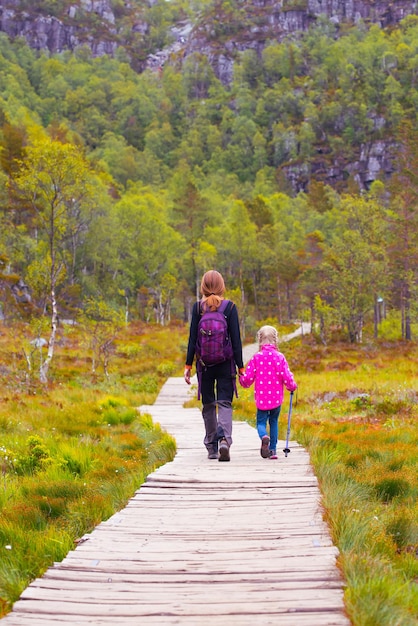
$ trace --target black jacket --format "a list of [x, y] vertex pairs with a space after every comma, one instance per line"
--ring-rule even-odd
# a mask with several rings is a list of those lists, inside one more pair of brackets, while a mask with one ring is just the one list
[[[236, 306], [233, 305], [227, 318], [229, 335], [230, 337], [234, 355], [234, 360], [236, 365], [239, 369], [243, 368], [242, 343], [241, 340], [238, 314]], [[196, 302], [193, 307], [192, 314], [187, 352], [186, 365], [192, 366], [195, 355], [199, 318], [200, 320], [200, 302]]]

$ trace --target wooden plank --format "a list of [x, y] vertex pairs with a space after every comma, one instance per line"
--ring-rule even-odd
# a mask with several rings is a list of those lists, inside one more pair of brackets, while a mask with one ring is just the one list
[[[348, 621], [342, 621], [337, 613], [327, 611], [317, 610], [299, 612], [291, 610], [287, 613], [281, 613], [279, 618], [277, 614], [244, 615], [229, 615], [224, 619], [224, 615], [202, 615], [197, 618], [193, 615], [185, 615], [180, 618], [176, 615], [147, 615], [143, 623], [149, 626], [198, 626], [219, 626], [225, 624], [229, 626], [273, 626], [324, 626], [345, 626]], [[20, 613], [15, 622], [13, 614], [9, 616], [9, 626], [47, 626], [51, 623], [55, 626], [63, 625], [90, 626], [115, 626], [115, 616], [92, 616], [44, 614], [40, 617], [36, 615]], [[118, 617], [117, 626], [125, 626], [130, 623], [139, 626], [140, 622]]]
[[[82, 586], [72, 585], [61, 586], [31, 585], [23, 592], [21, 597], [26, 600], [45, 599], [54, 601], [58, 599], [62, 602], [77, 602], [121, 605], [129, 603], [151, 606], [157, 604], [161, 607], [167, 604], [178, 603], [179, 596], [187, 596], [189, 606], [201, 604], [208, 601], [212, 595], [219, 598], [214, 600], [215, 603], [222, 603], [221, 599], [225, 589], [224, 582], [196, 585], [190, 598], [188, 585], [179, 583], [175, 585], [164, 585], [164, 594], [161, 594], [161, 585], [144, 585], [128, 588], [123, 585], [116, 585], [112, 582], [103, 584], [99, 587], [93, 584]], [[260, 580], [241, 584], [238, 589], [235, 585], [229, 585], [227, 598], [228, 604], [252, 604], [256, 602], [276, 603], [285, 602], [291, 599], [295, 606], [305, 606], [321, 598], [327, 603], [332, 598], [341, 599], [342, 591], [340, 587], [335, 584], [309, 584], [295, 583], [284, 585], [270, 582], [266, 583]], [[242, 591], [247, 595], [243, 599]]]
[[79, 553], [100, 549], [104, 546], [107, 550], [110, 542], [120, 550], [125, 545], [130, 549], [135, 545], [142, 545], [146, 542], [148, 549], [155, 548], [156, 544], [164, 542], [164, 550], [167, 546], [167, 539], [170, 539], [170, 551], [184, 551], [186, 541], [188, 551], [195, 551], [213, 549], [217, 551], [236, 549], [238, 540], [242, 550], [249, 549], [259, 549], [263, 542], [268, 550], [273, 543], [280, 542], [285, 542], [292, 546], [294, 540], [311, 542], [315, 539], [324, 541], [324, 545], [331, 545], [329, 536], [306, 528], [288, 528], [273, 540], [269, 535], [253, 537], [232, 537], [227, 540], [221, 535], [203, 541], [198, 535], [170, 535], [164, 534], [164, 537], [156, 538], [151, 537], [146, 533], [136, 533], [134, 529], [130, 530], [121, 529], [117, 536], [110, 532], [100, 533], [92, 546], [84, 545], [83, 549], [79, 548]]
[[223, 574], [235, 573], [261, 575], [269, 572], [286, 571], [292, 567], [302, 570], [307, 560], [313, 568], [321, 569], [325, 566], [335, 566], [335, 552], [323, 553], [324, 548], [315, 553], [305, 550], [301, 555], [286, 557], [279, 553], [277, 557], [281, 561], [280, 565], [273, 562], [270, 556], [264, 555], [263, 561], [260, 561], [260, 557], [251, 559], [237, 556], [233, 559], [222, 559], [222, 554], [214, 561], [202, 557], [200, 561], [187, 558], [179, 559], [156, 559], [153, 554], [151, 558], [141, 558], [125, 560], [118, 557], [101, 559], [88, 557], [82, 558], [76, 556], [68, 557], [63, 562], [64, 566], [68, 565], [71, 569], [87, 569], [94, 572], [108, 571], [110, 576], [115, 572], [124, 572], [175, 573], [179, 572], [188, 573]]
[[[128, 583], [145, 585], [182, 583], [180, 584], [216, 582], [226, 582], [230, 585], [239, 582], [245, 583], [250, 580], [258, 580], [257, 573], [244, 575], [230, 572], [226, 575], [221, 573], [205, 573], [179, 572], [169, 573], [165, 572], [154, 574], [147, 572], [94, 572], [90, 570], [73, 569], [68, 566], [62, 567], [50, 568], [41, 579], [37, 579], [31, 584], [36, 585], [57, 584], [61, 586], [63, 581], [74, 582], [78, 585], [82, 584], [111, 582], [124, 584]], [[291, 582], [303, 583], [308, 582], [313, 583], [318, 582], [337, 581], [341, 586], [341, 577], [339, 572], [333, 567], [320, 566], [310, 567], [305, 564], [304, 568], [291, 567], [285, 571], [263, 572], [263, 582], [281, 582], [285, 584]]]
[[[219, 602], [214, 601], [209, 591], [202, 602], [190, 603], [190, 594], [178, 595], [176, 600], [171, 603], [165, 602], [163, 595], [158, 601], [143, 602], [139, 599], [130, 599], [120, 595], [117, 601], [111, 597], [107, 603], [101, 598], [87, 602], [81, 602], [76, 596], [73, 601], [60, 600], [65, 615], [100, 616], [107, 613], [116, 618], [130, 617], [136, 619], [153, 615], [174, 615], [181, 616], [193, 614], [199, 624], [199, 619], [207, 613], [208, 609], [222, 616], [226, 624], [229, 615], [252, 615], [256, 617], [262, 614], [272, 614], [278, 616], [289, 611], [290, 605], [293, 613], [297, 611], [305, 612], [316, 610], [334, 612], [340, 609], [341, 594], [337, 597], [333, 597], [332, 590], [328, 592], [328, 598], [320, 597], [308, 597], [304, 603], [300, 597], [302, 593], [298, 592], [293, 597], [290, 592], [286, 592], [282, 602], [275, 596], [267, 594], [267, 590], [263, 590], [259, 599], [252, 602], [243, 603], [242, 599], [238, 602], [226, 600]], [[22, 600], [21, 613], [28, 613], [38, 611], [42, 602], [42, 614], [55, 614], [57, 609], [56, 601], [49, 602], [47, 598], [42, 599], [30, 599]]]
[[[205, 615], [208, 609], [222, 615], [226, 621], [228, 615], [239, 615], [244, 614], [258, 616], [264, 614], [273, 614], [277, 616], [288, 612], [290, 604], [294, 612], [299, 611], [325, 610], [335, 612], [339, 610], [342, 592], [330, 589], [322, 592], [318, 590], [302, 592], [306, 601], [301, 600], [302, 590], [284, 591], [282, 595], [277, 591], [266, 588], [259, 591], [250, 590], [252, 600], [243, 601], [242, 597], [236, 601], [233, 596], [229, 597], [222, 602], [213, 601], [210, 591], [206, 585], [206, 592], [200, 599], [190, 595], [187, 591], [177, 593], [172, 597], [164, 595], [154, 596], [147, 598], [143, 595], [138, 595], [126, 593], [104, 596], [92, 593], [90, 597], [73, 595], [72, 599], [67, 596], [63, 597], [54, 591], [66, 614], [73, 615], [100, 616], [107, 613], [112, 615], [116, 618], [122, 617], [137, 618], [164, 614], [181, 616], [193, 614], [198, 622], [200, 616]], [[53, 614], [56, 609], [56, 598], [50, 600], [47, 594], [38, 593], [37, 597], [29, 598], [22, 600], [22, 612], [30, 613], [37, 609], [36, 604], [42, 603], [42, 613]]]
[[[302, 580], [295, 578], [276, 579], [271, 576], [268, 580], [262, 579], [241, 580], [236, 577], [234, 581], [228, 580], [229, 589], [233, 589], [236, 594], [240, 591], [234, 586], [237, 581], [241, 583], [239, 589], [246, 592], [260, 586], [269, 590], [306, 589], [323, 589], [334, 588], [341, 589], [340, 580], [336, 579], [328, 580], [328, 576], [321, 580], [314, 576], [311, 580], [306, 577]], [[151, 581], [146, 577], [142, 577], [141, 584], [138, 588], [149, 597], [161, 593], [161, 587], [164, 583], [164, 592], [173, 593], [186, 588], [192, 579], [170, 577], [173, 579], [156, 577]], [[27, 590], [23, 593], [22, 597], [32, 597], [28, 594], [38, 588], [52, 590], [63, 590], [62, 580], [44, 577], [35, 580]], [[65, 591], [85, 594], [92, 591], [97, 594], [98, 586], [94, 580], [84, 580], [83, 585], [80, 591], [80, 580], [66, 578]], [[119, 580], [113, 577], [103, 577], [100, 587], [100, 593], [106, 592], [117, 593], [127, 592], [126, 580]], [[225, 580], [220, 576], [203, 578], [199, 581], [194, 580], [195, 588], [200, 594], [202, 590], [207, 590], [207, 581], [211, 580], [211, 592], [217, 590], [222, 591], [221, 585], [225, 585]]]
[[175, 437], [178, 451], [174, 460], [152, 472], [124, 509], [103, 522], [60, 562], [48, 569], [43, 577], [34, 581], [23, 593], [10, 614], [3, 619], [4, 626], [95, 625], [138, 626], [140, 622], [152, 626], [212, 626], [226, 623], [231, 626], [265, 626], [278, 623], [282, 626], [348, 626], [343, 599], [343, 583], [336, 565], [337, 550], [332, 544], [327, 527], [322, 518], [320, 493], [305, 450], [295, 442], [290, 443], [291, 454], [274, 461], [262, 459], [259, 453], [259, 440], [255, 430], [244, 423], [235, 423], [230, 464], [209, 460], [202, 444], [203, 428], [200, 410], [182, 408], [188, 390], [182, 379], [169, 379], [154, 406], [142, 408]]

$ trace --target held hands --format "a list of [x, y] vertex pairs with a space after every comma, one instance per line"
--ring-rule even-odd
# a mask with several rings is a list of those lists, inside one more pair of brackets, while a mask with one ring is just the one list
[[191, 368], [186, 366], [184, 372], [184, 378], [185, 382], [189, 385], [191, 384]]

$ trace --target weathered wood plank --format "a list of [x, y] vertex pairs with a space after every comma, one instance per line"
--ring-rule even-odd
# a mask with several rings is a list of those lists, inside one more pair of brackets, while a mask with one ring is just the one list
[[[286, 613], [261, 615], [247, 614], [232, 615], [228, 614], [226, 618], [221, 614], [199, 615], [201, 616], [189, 615], [180, 616], [164, 614], [148, 615], [142, 622], [149, 626], [198, 626], [219, 626], [225, 624], [229, 626], [274, 626], [282, 626], [341, 626], [341, 622], [338, 614], [327, 610], [318, 610], [298, 612], [290, 610]], [[21, 613], [15, 621], [12, 615], [8, 626], [48, 626], [52, 624], [56, 626], [62, 625], [91, 626], [115, 626], [115, 616], [92, 616], [44, 614], [40, 617], [34, 614]], [[141, 623], [137, 617], [134, 621], [117, 617], [117, 625], [132, 624], [140, 625]]]
[[[43, 585], [56, 583], [61, 586], [63, 581], [74, 582], [78, 585], [80, 584], [112, 582], [125, 584], [129, 583], [145, 585], [153, 585], [157, 583], [171, 584], [176, 583], [187, 584], [192, 583], [223, 582], [227, 580], [228, 584], [234, 584], [238, 582], [246, 583], [247, 581], [258, 580], [256, 572], [245, 575], [229, 572], [225, 575], [221, 573], [165, 572], [152, 573], [143, 571], [139, 572], [94, 572], [90, 570], [74, 569], [68, 566], [49, 568], [41, 579], [37, 579], [31, 584], [38, 585]], [[321, 584], [328, 581], [335, 581], [341, 586], [341, 578], [339, 572], [332, 566], [309, 566], [305, 564], [303, 568], [289, 567], [285, 571], [263, 572], [263, 582], [291, 583], [295, 581], [303, 584], [307, 582]]]
[[[264, 563], [260, 566], [256, 565], [254, 556], [234, 554], [229, 558], [213, 553], [213, 558], [208, 554], [182, 556], [180, 553], [172, 554], [168, 552], [166, 557], [161, 553], [150, 552], [152, 553], [128, 557], [123, 552], [106, 555], [94, 554], [86, 555], [85, 558], [73, 557], [71, 562], [73, 567], [87, 567], [92, 570], [98, 569], [103, 570], [107, 568], [118, 571], [118, 563], [123, 562], [124, 571], [139, 569], [146, 567], [147, 571], [172, 571], [215, 572], [244, 571], [251, 572], [255, 567], [255, 571], [277, 571], [278, 567], [275, 563], [270, 564]], [[282, 560], [286, 559], [310, 559], [313, 563], [318, 565], [323, 562], [328, 563], [335, 561], [336, 553], [329, 548], [316, 548], [310, 549], [306, 547], [299, 551], [300, 557], [290, 556], [280, 551], [263, 550], [266, 554], [258, 557], [258, 561], [262, 558], [266, 561], [274, 558]], [[322, 554], [315, 554], [315, 550], [320, 550]], [[171, 565], [166, 565], [168, 560]], [[328, 549], [328, 553], [323, 552]]]
[[[341, 599], [341, 590], [337, 596], [333, 590], [329, 590], [326, 598], [318, 593], [316, 596], [308, 597], [303, 601], [299, 590], [293, 594], [288, 591], [284, 592], [284, 597], [281, 601], [277, 594], [268, 593], [268, 589], [262, 590], [260, 596], [251, 601], [246, 602], [242, 600], [235, 602], [224, 596], [224, 602], [214, 601], [209, 588], [204, 599], [194, 602], [194, 597], [187, 593], [180, 594], [171, 602], [165, 600], [165, 596], [147, 601], [140, 597], [134, 598], [122, 594], [107, 601], [101, 597], [84, 602], [77, 598], [72, 600], [59, 599], [65, 613], [71, 615], [102, 616], [105, 612], [117, 618], [129, 617], [134, 618], [165, 614], [179, 616], [192, 614], [196, 616], [196, 621], [207, 613], [208, 609], [222, 615], [226, 624], [227, 616], [243, 614], [257, 616], [261, 614], [274, 614], [278, 616], [282, 613], [288, 613], [291, 606], [292, 612], [302, 611], [323, 610], [334, 612], [339, 610]], [[48, 598], [22, 600], [21, 611], [28, 613], [39, 610], [39, 603], [42, 602], [42, 612], [48, 614], [56, 613], [56, 600], [49, 601]]]
[[[64, 588], [58, 586], [50, 587], [35, 585], [30, 585], [22, 594], [22, 598], [26, 600], [44, 599], [54, 601], [58, 599], [62, 602], [78, 602], [99, 604], [103, 603], [117, 606], [128, 604], [139, 604], [143, 607], [157, 604], [161, 607], [165, 605], [175, 603], [178, 611], [183, 611], [183, 607], [177, 607], [179, 596], [188, 597], [188, 605], [199, 605], [208, 601], [215, 593], [219, 599], [213, 602], [222, 604], [225, 600], [221, 600], [225, 591], [225, 582], [196, 585], [193, 591], [193, 596], [189, 594], [188, 584], [165, 585], [163, 596], [157, 585], [143, 585], [129, 588], [111, 583], [103, 583], [100, 587], [92, 584], [77, 588], [67, 584]], [[326, 603], [335, 598], [341, 599], [342, 591], [336, 584], [322, 585], [293, 584], [287, 586], [260, 581], [241, 584], [238, 589], [235, 585], [228, 585], [227, 604], [252, 604], [258, 602], [275, 603], [286, 603], [291, 599], [294, 606], [304, 607], [314, 601], [321, 599]], [[242, 590], [247, 594], [243, 599]]]
[[332, 543], [321, 513], [320, 493], [305, 450], [295, 442], [290, 442], [291, 454], [274, 461], [262, 459], [259, 453], [259, 440], [255, 430], [244, 423], [235, 423], [230, 464], [208, 460], [202, 444], [203, 428], [199, 410], [182, 408], [188, 390], [182, 379], [169, 379], [154, 406], [141, 408], [176, 437], [178, 451], [174, 460], [152, 473], [123, 510], [103, 522], [72, 551], [26, 589], [10, 614], [4, 618], [4, 626], [95, 625], [139, 626], [142, 622], [152, 626], [220, 626], [265, 626], [279, 623], [283, 626], [348, 626], [350, 622], [344, 613], [343, 584], [335, 562], [338, 552]]
[[[99, 593], [96, 582], [85, 580], [80, 591], [80, 581], [66, 578], [65, 590], [63, 589], [62, 580], [56, 579], [50, 579], [46, 578], [36, 579], [21, 597], [33, 597], [36, 589], [48, 590], [80, 594], [85, 598], [87, 593], [111, 594], [127, 593], [126, 581], [118, 581], [112, 577], [103, 578]], [[305, 578], [304, 580], [292, 579], [277, 580], [270, 578], [267, 582], [265, 579], [259, 580], [254, 579], [250, 581], [237, 579], [241, 583], [238, 590], [228, 577], [228, 583], [235, 594], [239, 594], [240, 590], [247, 592], [254, 589], [259, 591], [259, 587], [275, 590], [326, 589], [332, 588], [341, 589], [340, 581], [336, 579], [330, 581], [326, 578], [322, 580]], [[193, 580], [197, 593], [207, 592], [207, 581], [211, 580], [211, 593], [215, 590], [222, 592], [225, 581], [219, 575], [216, 580], [208, 577], [198, 582]], [[155, 583], [160, 583], [161, 579], [154, 578], [152, 582], [143, 577], [139, 589], [141, 593], [146, 594], [148, 598], [161, 595], [161, 591]], [[164, 585], [165, 595], [184, 591], [190, 581], [178, 580], [169, 580], [165, 578]]]
[[[197, 536], [170, 535], [170, 552], [184, 551], [186, 541], [189, 552], [209, 549], [218, 551], [235, 549], [248, 550], [254, 549], [258, 550], [263, 541], [270, 550], [272, 537], [244, 537], [226, 539], [222, 536], [203, 541]], [[145, 533], [137, 533], [133, 530], [119, 532], [116, 538], [112, 533], [101, 533], [93, 548], [83, 545], [83, 550], [79, 549], [79, 553], [85, 553], [91, 550], [99, 550], [104, 546], [106, 551], [110, 543], [116, 546], [117, 550], [122, 550], [126, 545], [130, 550], [134, 546], [141, 546], [147, 541], [147, 549], [158, 549], [158, 543], [163, 544], [166, 551], [168, 535], [158, 542], [158, 538], [151, 538]], [[331, 545], [328, 535], [320, 535], [318, 531], [314, 532], [307, 529], [296, 529], [288, 528], [285, 532], [281, 531], [280, 535], [276, 537], [274, 541], [286, 542], [292, 546], [294, 540], [311, 542], [315, 539], [323, 540], [325, 545]]]
[[[199, 599], [194, 592], [192, 597], [187, 590], [178, 592], [172, 596], [153, 596], [147, 597], [143, 594], [118, 593], [105, 595], [92, 593], [85, 597], [74, 594], [72, 598], [67, 595], [63, 596], [56, 589], [52, 598], [38, 590], [36, 596], [22, 600], [22, 612], [31, 613], [41, 601], [44, 613], [55, 613], [57, 598], [64, 607], [67, 614], [100, 616], [107, 612], [117, 617], [144, 617], [154, 614], [164, 614], [181, 616], [193, 614], [197, 617], [205, 614], [209, 608], [224, 616], [226, 622], [227, 615], [242, 614], [258, 616], [262, 614], [279, 614], [288, 612], [291, 604], [293, 611], [323, 610], [324, 608], [332, 612], [338, 611], [342, 599], [340, 590], [308, 590], [285, 590], [282, 595], [276, 590], [265, 589], [249, 591], [253, 600], [242, 601], [242, 596], [236, 600], [230, 591], [223, 602], [214, 601], [211, 590], [206, 585], [206, 590]], [[300, 600], [303, 594], [305, 601]]]

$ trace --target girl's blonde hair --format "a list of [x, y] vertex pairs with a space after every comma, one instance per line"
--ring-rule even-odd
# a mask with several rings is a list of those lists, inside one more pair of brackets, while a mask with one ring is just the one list
[[225, 284], [222, 276], [217, 270], [210, 270], [202, 276], [200, 290], [202, 295], [202, 299], [204, 303], [204, 308], [208, 308], [212, 311], [216, 310], [220, 306], [225, 290]]
[[277, 348], [279, 339], [277, 330], [273, 326], [265, 325], [259, 329], [257, 335], [257, 339], [260, 347], [266, 344], [274, 344]]

